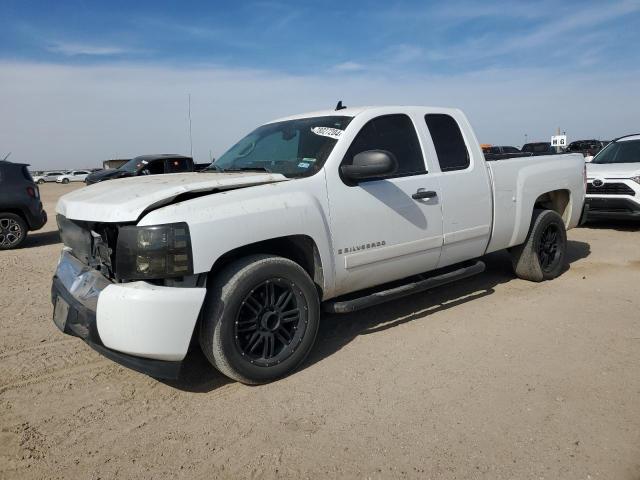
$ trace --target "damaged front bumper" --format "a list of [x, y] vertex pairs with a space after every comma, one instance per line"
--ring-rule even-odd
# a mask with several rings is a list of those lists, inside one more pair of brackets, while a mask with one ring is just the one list
[[51, 295], [54, 308], [54, 324], [65, 333], [79, 337], [104, 356], [132, 369], [159, 378], [178, 378], [206, 292], [206, 288], [182, 288], [158, 286], [145, 282], [136, 282], [117, 284], [112, 282], [98, 271], [77, 260], [69, 251], [64, 250], [53, 279]]

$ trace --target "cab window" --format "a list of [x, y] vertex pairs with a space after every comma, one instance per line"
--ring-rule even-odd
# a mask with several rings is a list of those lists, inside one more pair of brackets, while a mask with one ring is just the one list
[[148, 163], [142, 167], [139, 171], [139, 175], [148, 175], [163, 174], [165, 171], [164, 159], [155, 160]]
[[396, 157], [398, 164], [398, 170], [387, 178], [422, 174], [426, 173], [424, 160], [416, 132], [411, 119], [403, 114], [394, 114], [374, 118], [364, 125], [353, 141], [343, 160], [342, 165], [349, 165], [353, 163], [353, 157], [359, 153], [370, 150], [384, 150], [390, 152]]
[[449, 115], [443, 114], [426, 114], [425, 119], [426, 123], [434, 144], [440, 166], [442, 172], [461, 170], [468, 168], [470, 164], [470, 158], [462, 134], [458, 125], [454, 118]]

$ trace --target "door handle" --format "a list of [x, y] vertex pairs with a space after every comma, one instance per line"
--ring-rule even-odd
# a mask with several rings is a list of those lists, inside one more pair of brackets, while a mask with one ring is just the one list
[[416, 200], [423, 199], [425, 199], [437, 197], [437, 192], [433, 191], [428, 191], [422, 188], [419, 188], [416, 193], [412, 194], [412, 198]]

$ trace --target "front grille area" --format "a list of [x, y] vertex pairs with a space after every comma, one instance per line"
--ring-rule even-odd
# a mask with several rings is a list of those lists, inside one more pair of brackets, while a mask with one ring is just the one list
[[635, 192], [632, 188], [627, 185], [623, 183], [605, 183], [599, 187], [594, 186], [592, 183], [588, 183], [586, 193], [596, 195], [624, 195], [635, 196]]
[[115, 246], [117, 241], [117, 227], [108, 224], [92, 223], [70, 220], [59, 214], [56, 218], [61, 239], [65, 246], [70, 248], [72, 255], [86, 265], [101, 271], [108, 278], [113, 279], [114, 275], [113, 271]]

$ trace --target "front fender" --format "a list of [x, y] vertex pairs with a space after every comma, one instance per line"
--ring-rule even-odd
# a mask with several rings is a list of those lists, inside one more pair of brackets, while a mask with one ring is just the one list
[[324, 280], [323, 290], [327, 293], [332, 292], [335, 274], [327, 215], [326, 195], [323, 190], [324, 184], [320, 173], [313, 177], [286, 182], [256, 186], [225, 192], [220, 192], [160, 208], [145, 215], [138, 225], [151, 225], [178, 222], [187, 222], [190, 228], [193, 256], [194, 273], [202, 273], [210, 271], [215, 262], [225, 253], [246, 245], [275, 238], [297, 235], [304, 235], [313, 239], [318, 249], [323, 268]]

